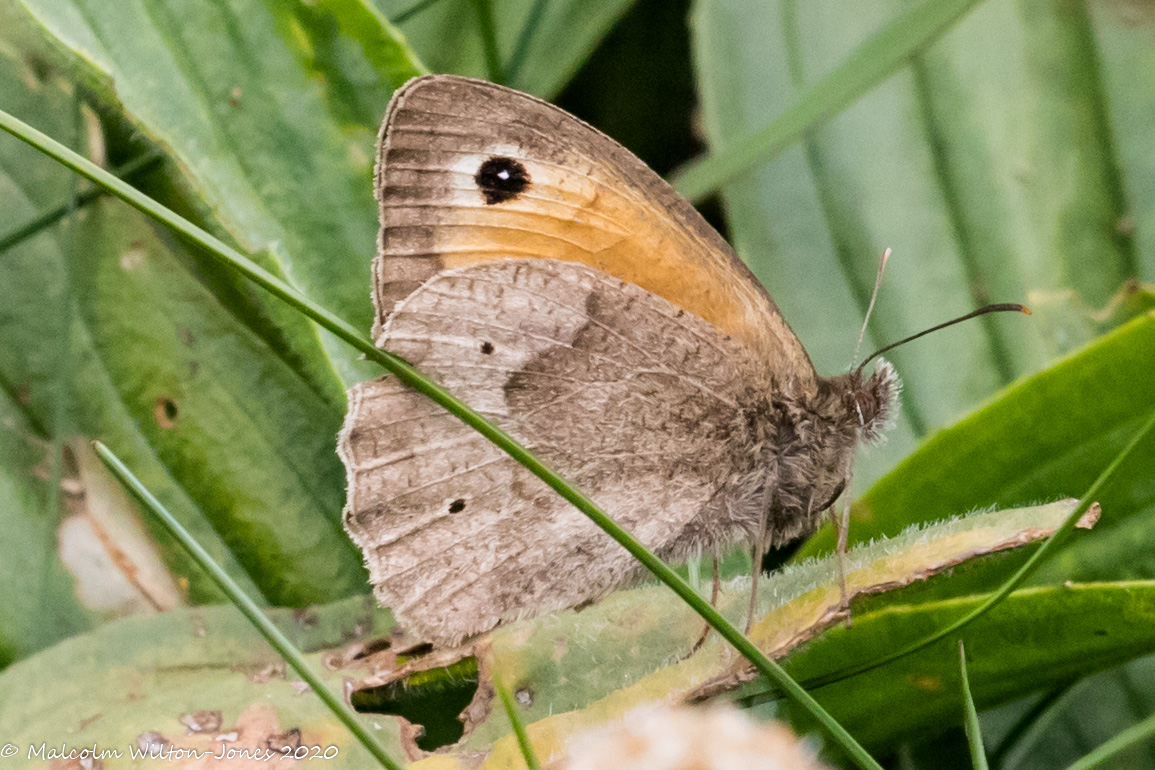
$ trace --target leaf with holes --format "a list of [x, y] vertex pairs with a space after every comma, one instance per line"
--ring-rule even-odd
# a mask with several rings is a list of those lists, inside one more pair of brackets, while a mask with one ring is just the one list
[[[0, 378], [20, 413], [19, 419], [47, 449], [54, 433], [72, 448], [72, 462], [63, 471], [72, 479], [74, 501], [81, 505], [63, 522], [62, 511], [43, 509], [36, 514], [44, 522], [69, 532], [61, 541], [34, 539], [32, 533], [10, 530], [21, 551], [38, 552], [51, 542], [53, 552], [92, 539], [99, 519], [105, 547], [116, 543], [118, 536], [141, 526], [138, 510], [123, 499], [109, 505], [100, 505], [111, 478], [88, 462], [79, 462], [87, 448], [80, 435], [98, 435], [115, 442], [148, 482], [234, 578], [259, 597], [260, 593], [212, 527], [199, 506], [164, 465], [140, 428], [153, 420], [153, 404], [142, 405], [135, 415], [127, 408], [93, 342], [93, 332], [76, 312], [69, 275], [96, 263], [86, 262], [78, 227], [47, 231], [8, 247], [0, 261], [0, 283], [5, 286], [4, 309], [0, 314]], [[6, 233], [67, 201], [73, 176], [59, 167], [46, 164], [34, 151], [14, 142], [0, 144], [5, 169], [20, 170], [0, 175], [6, 206], [0, 208], [0, 232]], [[26, 62], [2, 58], [0, 86], [6, 104], [17, 113], [38, 114], [41, 124], [65, 136], [72, 134], [76, 104], [64, 84], [39, 72]], [[103, 599], [89, 602], [90, 608], [102, 614], [123, 612], [142, 605], [170, 606], [125, 583], [124, 560], [113, 559], [109, 549], [85, 547], [73, 552], [72, 567], [104, 566], [87, 572], [73, 591], [76, 595], [94, 592]], [[201, 601], [219, 600], [220, 594], [204, 580], [184, 554], [162, 535], [159, 545], [171, 570], [187, 577], [189, 597]], [[134, 244], [138, 255], [150, 248], [172, 257], [140, 217], [124, 217], [119, 220], [125, 228], [114, 236]], [[33, 596], [38, 572], [20, 570], [11, 575], [13, 592]], [[108, 219], [84, 224], [93, 243], [101, 244]], [[144, 569], [141, 561], [131, 569]], [[146, 549], [137, 553], [147, 559]]]
[[[334, 768], [366, 768], [373, 760], [308, 688], [285, 669], [285, 665], [239, 612], [230, 607], [211, 607], [137, 616], [116, 621], [21, 661], [0, 674], [0, 724], [4, 725], [5, 739], [23, 750], [5, 761], [13, 768], [44, 767], [43, 759], [28, 750], [90, 747], [121, 752], [121, 758], [106, 757], [104, 768], [132, 767], [131, 752], [152, 751], [177, 767], [203, 767], [207, 757], [198, 759], [194, 752], [216, 755], [227, 748], [255, 750], [306, 747], [306, 753]], [[333, 689], [340, 690], [343, 678], [358, 671], [363, 650], [355, 641], [389, 633], [389, 614], [373, 607], [369, 597], [359, 597], [308, 611], [272, 610], [271, 617]], [[368, 716], [363, 721], [395, 757], [400, 755], [401, 727], [396, 720]]]

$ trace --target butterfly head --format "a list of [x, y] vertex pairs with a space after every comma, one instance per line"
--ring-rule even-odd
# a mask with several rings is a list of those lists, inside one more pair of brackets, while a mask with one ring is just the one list
[[862, 441], [869, 443], [877, 442], [890, 427], [894, 417], [897, 399], [901, 388], [901, 383], [892, 365], [881, 359], [870, 376], [864, 376], [860, 369], [843, 376], [841, 403], [848, 424], [854, 425]]

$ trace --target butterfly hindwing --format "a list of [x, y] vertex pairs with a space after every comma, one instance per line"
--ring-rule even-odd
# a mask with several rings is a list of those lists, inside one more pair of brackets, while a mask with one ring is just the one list
[[[743, 537], [755, 513], [735, 504], [741, 492], [731, 488], [744, 462], [739, 435], [746, 419], [742, 404], [758, 370], [744, 349], [711, 325], [644, 290], [581, 264], [528, 258], [443, 270], [399, 304], [380, 332], [381, 346], [407, 359], [493, 421], [590, 496], [650, 548], [669, 555]], [[387, 377], [354, 388], [340, 450], [349, 472], [348, 530], [365, 552], [377, 593], [402, 623], [436, 641], [449, 644], [505, 621], [598, 598], [637, 570], [632, 557], [543, 482], [447, 412]]]

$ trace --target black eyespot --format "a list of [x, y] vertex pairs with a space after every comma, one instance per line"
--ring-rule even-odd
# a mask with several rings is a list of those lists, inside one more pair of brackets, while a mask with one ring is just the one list
[[494, 347], [492, 343], [488, 341], [483, 341], [480, 347], [481, 353], [487, 355], [494, 353]]
[[506, 157], [495, 156], [483, 161], [474, 178], [483, 195], [487, 205], [497, 204], [517, 197], [530, 185], [530, 178], [524, 166], [516, 160]]
[[448, 511], [451, 514], [455, 514], [464, 510], [466, 506], [464, 499], [456, 499], [449, 504]]

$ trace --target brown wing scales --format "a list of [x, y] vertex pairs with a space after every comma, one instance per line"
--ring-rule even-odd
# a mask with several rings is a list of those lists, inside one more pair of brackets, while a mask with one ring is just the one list
[[[717, 439], [744, 418], [738, 403], [756, 368], [743, 349], [700, 320], [652, 294], [582, 265], [550, 260], [512, 260], [442, 272], [401, 303], [380, 334], [384, 347], [404, 357], [491, 418], [582, 489], [651, 548], [664, 551], [699, 517], [734, 518], [703, 529], [722, 541], [741, 538], [745, 530], [726, 488], [737, 465], [734, 442]], [[451, 644], [503, 621], [596, 598], [635, 574], [636, 564], [627, 553], [532, 474], [452, 416], [386, 377], [354, 388], [340, 450], [348, 468], [350, 494], [345, 519], [351, 535], [365, 551], [377, 593], [401, 621], [434, 641]], [[565, 410], [547, 407], [564, 401]]]
[[[802, 391], [814, 388], [815, 375], [808, 356], [766, 292], [728, 246], [686, 201], [633, 155], [605, 135], [546, 102], [493, 84], [445, 74], [415, 79], [395, 94], [382, 130], [376, 184], [382, 224], [380, 250], [375, 266], [376, 338], [397, 303], [441, 270], [494, 261], [529, 257], [579, 262], [641, 287], [698, 316], [743, 343], [779, 382], [794, 381]], [[495, 159], [509, 162], [508, 191], [499, 195], [484, 187], [500, 177], [490, 173], [479, 183], [478, 173]]]

